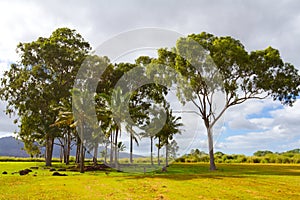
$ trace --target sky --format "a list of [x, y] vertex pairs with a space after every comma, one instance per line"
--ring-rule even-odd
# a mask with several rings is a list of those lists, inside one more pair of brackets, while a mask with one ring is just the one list
[[[184, 35], [195, 33], [208, 32], [218, 36], [231, 36], [241, 41], [248, 51], [264, 49], [270, 46], [279, 49], [283, 60], [292, 64], [300, 70], [300, 61], [299, 57], [300, 47], [299, 37], [300, 33], [300, 3], [296, 0], [254, 0], [250, 1], [244, 0], [233, 0], [219, 1], [215, 0], [167, 1], [149, 0], [141, 1], [137, 0], [117, 1], [60, 1], [56, 0], [34, 1], [23, 1], [12, 0], [8, 1], [0, 1], [0, 76], [9, 68], [10, 64], [19, 60], [16, 50], [17, 43], [34, 41], [39, 37], [49, 37], [56, 28], [67, 27], [74, 29], [79, 33], [95, 48], [112, 37], [124, 32], [140, 28], [151, 27], [172, 30]], [[216, 131], [215, 144], [216, 150], [228, 153], [241, 153], [249, 155], [258, 150], [284, 151], [300, 147], [300, 104], [298, 100], [293, 107], [286, 107], [269, 99], [259, 101], [253, 100], [229, 109], [222, 121], [223, 127]], [[0, 102], [0, 137], [10, 135], [17, 129], [12, 120], [1, 111], [5, 109], [5, 102]], [[192, 137], [193, 144], [206, 152], [206, 137]], [[196, 123], [188, 117], [186, 121], [190, 124], [191, 129], [201, 129], [201, 124]]]

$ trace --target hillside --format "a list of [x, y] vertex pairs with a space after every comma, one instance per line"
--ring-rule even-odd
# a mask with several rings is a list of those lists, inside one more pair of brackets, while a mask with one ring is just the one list
[[21, 150], [24, 148], [24, 144], [22, 141], [18, 140], [11, 136], [10, 137], [6, 137], [0, 138], [0, 156], [5, 156], [22, 157], [29, 157], [29, 155], [25, 152], [27, 151]]

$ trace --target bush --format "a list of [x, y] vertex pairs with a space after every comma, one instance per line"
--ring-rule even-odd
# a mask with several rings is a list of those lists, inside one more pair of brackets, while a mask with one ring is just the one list
[[174, 161], [177, 162], [185, 162], [185, 157], [181, 157], [179, 158], [178, 158]]
[[259, 157], [254, 156], [250, 156], [247, 158], [247, 162], [250, 163], [260, 163], [261, 162], [261, 158]]
[[247, 157], [244, 155], [238, 155], [236, 159], [237, 163], [245, 163], [247, 161]]

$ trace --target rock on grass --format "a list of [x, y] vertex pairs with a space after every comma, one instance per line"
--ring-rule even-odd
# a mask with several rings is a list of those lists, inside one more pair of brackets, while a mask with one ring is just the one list
[[68, 176], [66, 174], [62, 174], [58, 172], [55, 172], [51, 175], [54, 176]]

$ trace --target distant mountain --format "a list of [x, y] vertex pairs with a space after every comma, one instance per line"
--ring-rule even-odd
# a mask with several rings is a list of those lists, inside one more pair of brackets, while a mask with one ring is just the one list
[[24, 144], [22, 141], [18, 140], [11, 136], [7, 137], [0, 138], [0, 156], [5, 156], [22, 157], [29, 157], [29, 156], [23, 148], [24, 148]]
[[[31, 156], [25, 152], [27, 151], [23, 150], [24, 146], [24, 144], [21, 140], [17, 140], [17, 139], [11, 136], [7, 137], [0, 138], [0, 156], [22, 157], [29, 157]], [[55, 158], [59, 158], [60, 156], [60, 148], [58, 145], [54, 145], [53, 156]], [[120, 152], [119, 156], [121, 157], [119, 158], [129, 158], [129, 154], [125, 152]], [[71, 156], [75, 156], [76, 152], [76, 146], [74, 145], [71, 150]], [[87, 152], [86, 154], [86, 158], [92, 158], [92, 156], [91, 154]], [[143, 157], [143, 156], [133, 154], [133, 158], [138, 158]], [[99, 152], [103, 151], [103, 148], [99, 148]], [[108, 148], [108, 154], [110, 150]], [[58, 141], [54, 142], [57, 143], [58, 143]]]

